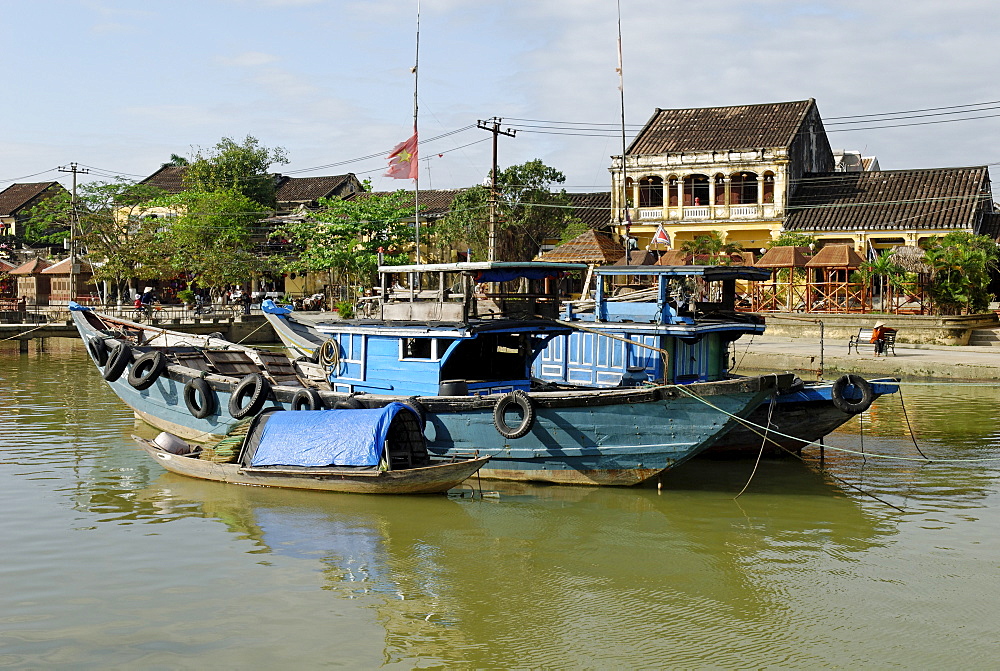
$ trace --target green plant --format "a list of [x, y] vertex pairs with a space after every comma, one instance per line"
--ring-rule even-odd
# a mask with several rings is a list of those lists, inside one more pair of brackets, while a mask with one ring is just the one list
[[959, 314], [963, 309], [970, 313], [986, 311], [993, 296], [988, 287], [991, 275], [997, 268], [1000, 257], [996, 244], [990, 237], [957, 231], [929, 243], [925, 251], [924, 261], [932, 270], [932, 277], [927, 289], [940, 314]]
[[189, 289], [184, 289], [177, 292], [177, 297], [182, 303], [187, 304], [193, 303], [195, 299], [195, 292]]
[[352, 303], [348, 301], [340, 301], [336, 303], [335, 308], [343, 319], [352, 319], [354, 315], [354, 307]]

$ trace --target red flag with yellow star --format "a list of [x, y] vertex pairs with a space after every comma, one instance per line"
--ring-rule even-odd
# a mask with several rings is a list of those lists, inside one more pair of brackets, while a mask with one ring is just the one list
[[389, 155], [389, 167], [384, 176], [397, 179], [416, 179], [418, 174], [418, 148], [417, 133], [415, 132], [412, 137], [396, 146]]

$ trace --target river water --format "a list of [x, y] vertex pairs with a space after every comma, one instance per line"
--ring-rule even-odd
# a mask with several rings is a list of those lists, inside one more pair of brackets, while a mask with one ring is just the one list
[[[0, 668], [230, 669], [343, 666], [366, 668], [849, 667], [907, 668], [996, 667], [1000, 662], [997, 628], [1000, 591], [1000, 387], [979, 385], [904, 385], [904, 399], [886, 397], [828, 440], [825, 467], [790, 459], [762, 461], [743, 496], [735, 498], [753, 472], [754, 460], [696, 461], [664, 477], [663, 490], [527, 486], [482, 482], [487, 497], [374, 497], [275, 490], [200, 482], [167, 473], [142, 454], [129, 435], [151, 435], [109, 391], [77, 341], [49, 340], [44, 350], [18, 354], [16, 345], [0, 342]], [[919, 458], [917, 447], [938, 462], [887, 460], [873, 455]]]

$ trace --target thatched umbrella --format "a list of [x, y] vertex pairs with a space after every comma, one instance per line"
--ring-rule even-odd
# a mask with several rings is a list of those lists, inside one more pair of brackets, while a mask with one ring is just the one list
[[922, 274], [930, 274], [933, 269], [924, 262], [925, 254], [924, 250], [918, 247], [910, 246], [900, 246], [893, 249], [890, 255], [891, 261], [907, 272]]

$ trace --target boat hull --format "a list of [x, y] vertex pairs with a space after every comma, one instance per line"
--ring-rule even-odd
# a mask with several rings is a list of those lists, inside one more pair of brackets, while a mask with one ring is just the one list
[[[528, 394], [536, 416], [525, 436], [514, 439], [505, 438], [495, 425], [494, 414], [500, 396], [408, 397], [371, 394], [355, 395], [352, 400], [366, 407], [381, 407], [395, 400], [417, 406], [426, 421], [427, 449], [436, 457], [459, 458], [477, 451], [493, 458], [482, 472], [483, 477], [564, 484], [633, 485], [681, 463], [705, 449], [713, 440], [758, 406], [768, 395], [790, 384], [792, 376], [771, 375], [700, 384], [630, 389], [572, 389]], [[124, 375], [108, 384], [142, 421], [191, 441], [208, 442], [227, 434], [237, 421], [228, 414], [228, 403], [239, 379], [206, 373], [178, 365], [169, 365], [146, 390], [133, 389]], [[216, 401], [214, 412], [201, 420], [193, 415], [184, 401], [184, 385], [197, 376], [209, 383]], [[272, 386], [269, 404], [289, 409], [299, 388]], [[73, 317], [86, 343], [91, 336], [110, 337], [76, 312]], [[349, 396], [324, 390], [319, 394], [326, 409]]]
[[444, 492], [457, 486], [474, 474], [488, 461], [487, 457], [431, 465], [426, 467], [391, 471], [362, 471], [336, 468], [306, 469], [296, 473], [263, 469], [247, 469], [238, 464], [214, 462], [170, 453], [159, 448], [149, 440], [134, 437], [148, 455], [168, 471], [181, 475], [206, 480], [236, 484], [347, 493], [372, 494], [424, 494]]
[[[706, 455], [719, 455], [758, 452], [763, 448], [766, 454], [778, 454], [797, 453], [835, 430], [853, 418], [854, 414], [846, 413], [837, 408], [832, 399], [832, 383], [828, 382], [808, 383], [799, 391], [791, 391], [780, 395], [772, 411], [770, 402], [763, 403], [751, 413], [748, 419], [752, 426], [737, 424], [719, 437], [706, 451]], [[883, 395], [897, 393], [899, 388], [898, 380], [871, 380], [870, 383], [875, 400]], [[764, 427], [770, 427], [766, 441], [763, 436]]]

